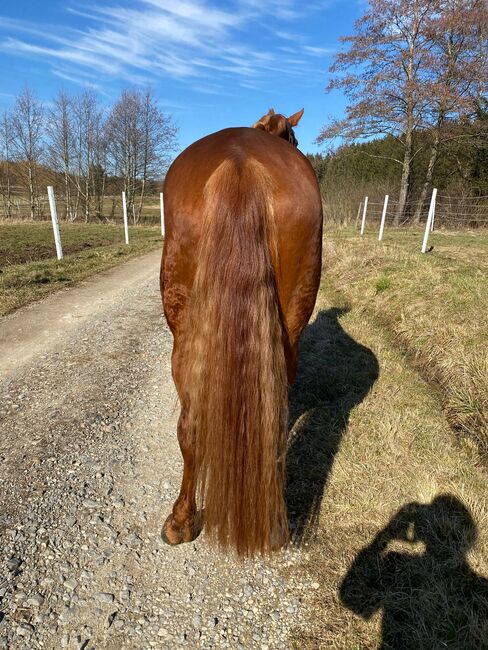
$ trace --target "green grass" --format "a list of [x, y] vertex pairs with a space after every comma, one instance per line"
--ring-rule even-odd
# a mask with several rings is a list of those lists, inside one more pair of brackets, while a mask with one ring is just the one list
[[[0, 268], [4, 268], [9, 265], [42, 260], [56, 257], [53, 233], [51, 222], [22, 222], [10, 223], [0, 221]], [[124, 231], [122, 225], [102, 224], [66, 223], [60, 222], [60, 231], [63, 250], [63, 255], [68, 256], [86, 250], [124, 243]], [[140, 227], [130, 228], [130, 243], [138, 243], [154, 236], [157, 230]]]
[[323, 286], [338, 292], [358, 310], [374, 320], [390, 333], [397, 345], [406, 352], [425, 378], [436, 383], [440, 387], [444, 408], [452, 426], [475, 439], [483, 457], [488, 453], [488, 232], [460, 233], [433, 233], [429, 241], [434, 247], [433, 252], [423, 255], [419, 252], [423, 234], [419, 231], [390, 231], [381, 244], [371, 234], [362, 238], [353, 230], [334, 230], [327, 233], [325, 239]]
[[25, 223], [8, 223], [2, 222], [0, 226], [0, 315], [4, 315], [28, 303], [41, 298], [61, 288], [71, 285], [100, 271], [148, 251], [162, 246], [160, 231], [158, 227], [129, 227], [129, 246], [124, 244], [123, 228], [109, 224], [60, 224], [64, 258], [60, 262], [56, 258], [52, 230], [50, 222]]

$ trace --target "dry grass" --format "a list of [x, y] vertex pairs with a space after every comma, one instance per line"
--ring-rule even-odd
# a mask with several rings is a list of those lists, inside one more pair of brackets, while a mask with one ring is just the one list
[[[308, 616], [308, 632], [296, 637], [295, 648], [326, 648], [349, 650], [370, 648], [428, 650], [446, 648], [461, 650], [488, 648], [488, 507], [485, 471], [479, 467], [479, 450], [470, 437], [454, 435], [444, 409], [446, 397], [417, 372], [418, 358], [413, 365], [399, 347], [400, 336], [389, 323], [410, 323], [422, 345], [422, 330], [408, 310], [408, 300], [417, 299], [420, 313], [442, 314], [427, 332], [444, 332], [455, 307], [436, 298], [432, 283], [439, 289], [437, 266], [443, 264], [435, 259], [413, 260], [415, 253], [385, 246], [386, 254], [373, 245], [359, 247], [343, 232], [330, 237], [325, 252], [325, 272], [316, 317], [303, 336], [299, 376], [291, 395], [292, 433], [288, 465], [289, 475], [288, 500], [297, 542], [310, 551], [305, 570], [318, 585]], [[416, 293], [405, 278], [407, 268], [414, 276], [422, 268], [429, 279], [424, 289]], [[474, 341], [480, 335], [473, 323], [466, 334]], [[431, 294], [431, 309], [422, 310], [424, 296]], [[378, 292], [377, 281], [385, 275], [391, 282], [381, 282]], [[381, 301], [374, 309], [367, 302]], [[400, 277], [407, 283], [399, 288]], [[441, 352], [448, 357], [450, 348]]]
[[4, 222], [0, 224], [0, 259], [2, 263], [0, 270], [0, 317], [24, 305], [41, 298], [52, 292], [71, 285], [92, 275], [162, 245], [159, 228], [148, 228], [136, 227], [128, 229], [130, 245], [123, 244], [123, 230], [111, 225], [101, 225], [62, 224], [61, 232], [65, 257], [60, 261], [56, 260], [51, 226], [48, 222], [7, 224]]
[[426, 256], [418, 253], [422, 234], [411, 231], [390, 233], [385, 243], [380, 244], [371, 237], [361, 238], [351, 231], [335, 231], [326, 240], [324, 281], [342, 293], [360, 310], [377, 321], [394, 336], [395, 342], [410, 355], [425, 378], [438, 384], [441, 390], [444, 408], [452, 426], [472, 437], [478, 445], [482, 456], [488, 455], [488, 289], [488, 234], [479, 232], [470, 234], [440, 233], [433, 236], [434, 251]]

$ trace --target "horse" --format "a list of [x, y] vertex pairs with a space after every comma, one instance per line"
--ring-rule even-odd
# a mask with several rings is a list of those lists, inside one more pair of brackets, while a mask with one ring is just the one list
[[308, 159], [298, 150], [294, 130], [303, 114], [303, 109], [287, 118], [271, 109], [251, 127], [226, 128], [194, 142], [177, 157], [168, 170], [164, 184], [164, 211], [165, 233], [160, 279], [165, 317], [173, 336], [172, 373], [181, 408], [176, 431], [184, 463], [181, 490], [162, 528], [162, 539], [172, 545], [193, 541], [203, 529], [209, 538], [224, 550], [234, 550], [239, 558], [269, 553], [285, 545], [289, 539], [284, 492], [284, 472], [287, 441], [287, 413], [288, 389], [296, 377], [299, 338], [313, 311], [321, 275], [322, 243], [322, 204], [316, 176]]

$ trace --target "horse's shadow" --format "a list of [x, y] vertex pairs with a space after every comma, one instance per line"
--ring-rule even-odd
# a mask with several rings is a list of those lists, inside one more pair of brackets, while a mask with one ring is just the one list
[[305, 328], [301, 338], [299, 364], [297, 377], [289, 396], [289, 444], [286, 462], [286, 488], [285, 493], [292, 539], [297, 544], [309, 538], [316, 528], [322, 499], [332, 465], [343, 435], [347, 427], [351, 410], [365, 398], [379, 375], [379, 364], [373, 352], [350, 337], [340, 325], [339, 318], [348, 309], [332, 308], [318, 313], [316, 320]]

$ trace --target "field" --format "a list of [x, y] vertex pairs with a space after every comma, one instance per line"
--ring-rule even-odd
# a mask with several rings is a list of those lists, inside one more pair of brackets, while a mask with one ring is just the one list
[[310, 633], [297, 633], [296, 647], [357, 650], [365, 648], [488, 648], [488, 502], [486, 490], [487, 470], [487, 355], [488, 321], [487, 263], [488, 239], [486, 234], [433, 234], [433, 252], [423, 256], [418, 252], [422, 233], [391, 231], [381, 245], [370, 234], [361, 239], [355, 231], [331, 231], [325, 233], [323, 278], [314, 321], [304, 333], [298, 381], [291, 395], [292, 440], [288, 460], [288, 503], [294, 519], [294, 539], [309, 547], [308, 573], [315, 578], [316, 595], [310, 614]]
[[0, 315], [4, 315], [23, 305], [38, 299], [58, 289], [71, 285], [96, 273], [137, 255], [162, 245], [161, 235], [159, 227], [129, 227], [129, 245], [125, 244], [122, 226], [107, 224], [76, 224], [60, 223], [60, 230], [63, 248], [64, 259], [59, 262], [56, 258], [51, 222], [18, 222], [14, 223], [0, 222]]

